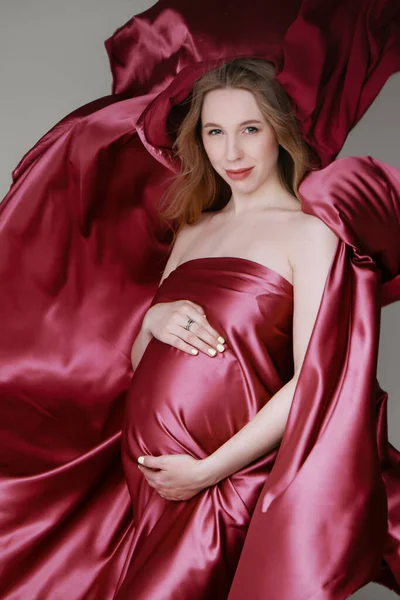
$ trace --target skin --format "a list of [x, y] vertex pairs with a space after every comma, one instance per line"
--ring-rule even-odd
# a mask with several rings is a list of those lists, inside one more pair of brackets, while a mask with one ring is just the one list
[[[213, 168], [231, 185], [232, 197], [224, 209], [214, 214], [205, 214], [199, 223], [183, 228], [176, 241], [163, 275], [163, 279], [179, 264], [193, 258], [207, 256], [237, 256], [250, 259], [272, 268], [293, 284], [294, 301], [293, 336], [294, 375], [245, 426], [215, 452], [202, 461], [187, 455], [147, 456], [138, 458], [138, 466], [149, 483], [163, 497], [170, 500], [187, 500], [206, 488], [241, 469], [278, 446], [284, 433], [295, 389], [320, 304], [327, 276], [337, 248], [337, 237], [323, 222], [302, 212], [299, 201], [283, 188], [278, 176], [278, 143], [274, 132], [263, 116], [253, 95], [246, 90], [226, 88], [207, 93], [202, 108], [202, 140]], [[201, 350], [217, 344], [218, 332], [209, 324], [201, 306], [184, 300], [180, 306], [158, 308], [158, 319], [164, 320], [179, 337], [189, 315], [196, 320], [186, 340], [180, 339], [185, 345], [184, 352], [194, 348]], [[158, 320], [155, 313], [144, 320], [142, 331], [135, 343], [132, 356], [134, 361], [138, 361], [151, 337], [149, 321]], [[247, 168], [254, 167], [250, 176], [242, 180], [232, 181], [226, 171]]]

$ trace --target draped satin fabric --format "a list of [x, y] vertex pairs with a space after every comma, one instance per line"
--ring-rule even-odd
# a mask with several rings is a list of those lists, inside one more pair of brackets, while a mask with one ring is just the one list
[[123, 433], [123, 455], [127, 480], [132, 500], [136, 531], [125, 581], [116, 597], [120, 600], [155, 600], [179, 598], [227, 598], [250, 519], [260, 492], [275, 459], [276, 450], [186, 502], [172, 502], [162, 499], [148, 484], [137, 467], [136, 458], [143, 454], [188, 454], [198, 459], [205, 458], [244, 426], [293, 374], [292, 337], [293, 290], [291, 284], [277, 273], [255, 262], [235, 257], [208, 257], [184, 262], [164, 280], [152, 303], [179, 300], [184, 297], [201, 305], [206, 312], [208, 320], [228, 342], [225, 352], [212, 358], [202, 353], [194, 357], [152, 338], [134, 376], [128, 396]]
[[[235, 56], [263, 57], [276, 65], [277, 77], [290, 94], [304, 139], [317, 153], [324, 169], [311, 173], [301, 186], [304, 210], [322, 219], [342, 240], [331, 270], [282, 443], [259, 494], [230, 593], [230, 599], [252, 596], [285, 600], [339, 600], [372, 579], [400, 593], [400, 491], [399, 454], [387, 440], [386, 397], [375, 380], [380, 306], [400, 298], [399, 172], [369, 157], [334, 160], [348, 133], [369, 106], [389, 76], [400, 69], [399, 3], [389, 0], [252, 2], [245, 10], [239, 0], [193, 3], [174, 0], [157, 4], [116, 32], [106, 44], [114, 77], [113, 94], [75, 111], [44, 136], [15, 169], [13, 186], [0, 207], [0, 315], [0, 597], [5, 600], [110, 600], [144, 580], [135, 581], [135, 544], [145, 543], [135, 519], [121, 461], [121, 431], [126, 401], [134, 414], [136, 381], [130, 366], [130, 349], [144, 315], [154, 298], [193, 269], [188, 264], [157, 289], [170, 249], [171, 231], [158, 217], [159, 201], [177, 167], [171, 153], [174, 127], [181, 117], [179, 105], [200, 73]], [[267, 361], [259, 366], [260, 381], [268, 382], [270, 373]], [[131, 494], [135, 506], [135, 493], [144, 493], [143, 481]], [[216, 578], [222, 557], [215, 556]]]

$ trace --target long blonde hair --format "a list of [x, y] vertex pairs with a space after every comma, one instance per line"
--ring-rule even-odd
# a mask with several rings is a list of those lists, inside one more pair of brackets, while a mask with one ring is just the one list
[[175, 156], [180, 164], [180, 171], [175, 177], [163, 200], [165, 208], [160, 211], [161, 216], [168, 221], [173, 219], [174, 240], [182, 225], [195, 223], [200, 217], [202, 212], [213, 207], [218, 203], [225, 183], [212, 167], [204, 148], [201, 135], [201, 113], [205, 95], [212, 90], [229, 87], [247, 90], [253, 93], [262, 114], [275, 131], [279, 147], [278, 167], [280, 179], [284, 187], [299, 200], [298, 187], [305, 174], [312, 167], [310, 150], [302, 140], [290, 101], [284, 89], [275, 79], [275, 71], [272, 63], [259, 59], [236, 59], [210, 71], [197, 80], [190, 95], [185, 102], [189, 104], [189, 109], [178, 130], [176, 140], [173, 147]]

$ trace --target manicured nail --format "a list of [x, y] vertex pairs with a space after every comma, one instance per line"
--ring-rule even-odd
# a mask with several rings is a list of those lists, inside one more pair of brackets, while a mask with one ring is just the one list
[[214, 349], [210, 348], [209, 347], [208, 352], [211, 356], [215, 356], [217, 353], [218, 352]]
[[198, 354], [198, 350], [193, 348], [192, 347], [191, 352], [193, 355], [197, 355]]
[[225, 342], [224, 338], [221, 336], [220, 337], [219, 335], [218, 340], [221, 344], [224, 344]]
[[225, 349], [223, 345], [222, 344], [218, 344], [217, 347], [217, 348], [219, 352], [223, 352]]
[[144, 464], [144, 457], [142, 456], [141, 455], [138, 459], [138, 463], [142, 465]]

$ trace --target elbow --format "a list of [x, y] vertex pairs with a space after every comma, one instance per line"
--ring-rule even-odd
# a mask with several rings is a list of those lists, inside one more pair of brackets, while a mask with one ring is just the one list
[[295, 387], [297, 384], [298, 380], [300, 376], [301, 368], [297, 368], [299, 369], [296, 369], [293, 375], [290, 380], [290, 384]]
[[135, 346], [133, 346], [131, 352], [130, 359], [131, 357], [131, 364], [133, 371], [135, 371], [137, 367], [139, 361], [137, 355], [136, 357], [137, 352], [135, 352]]

